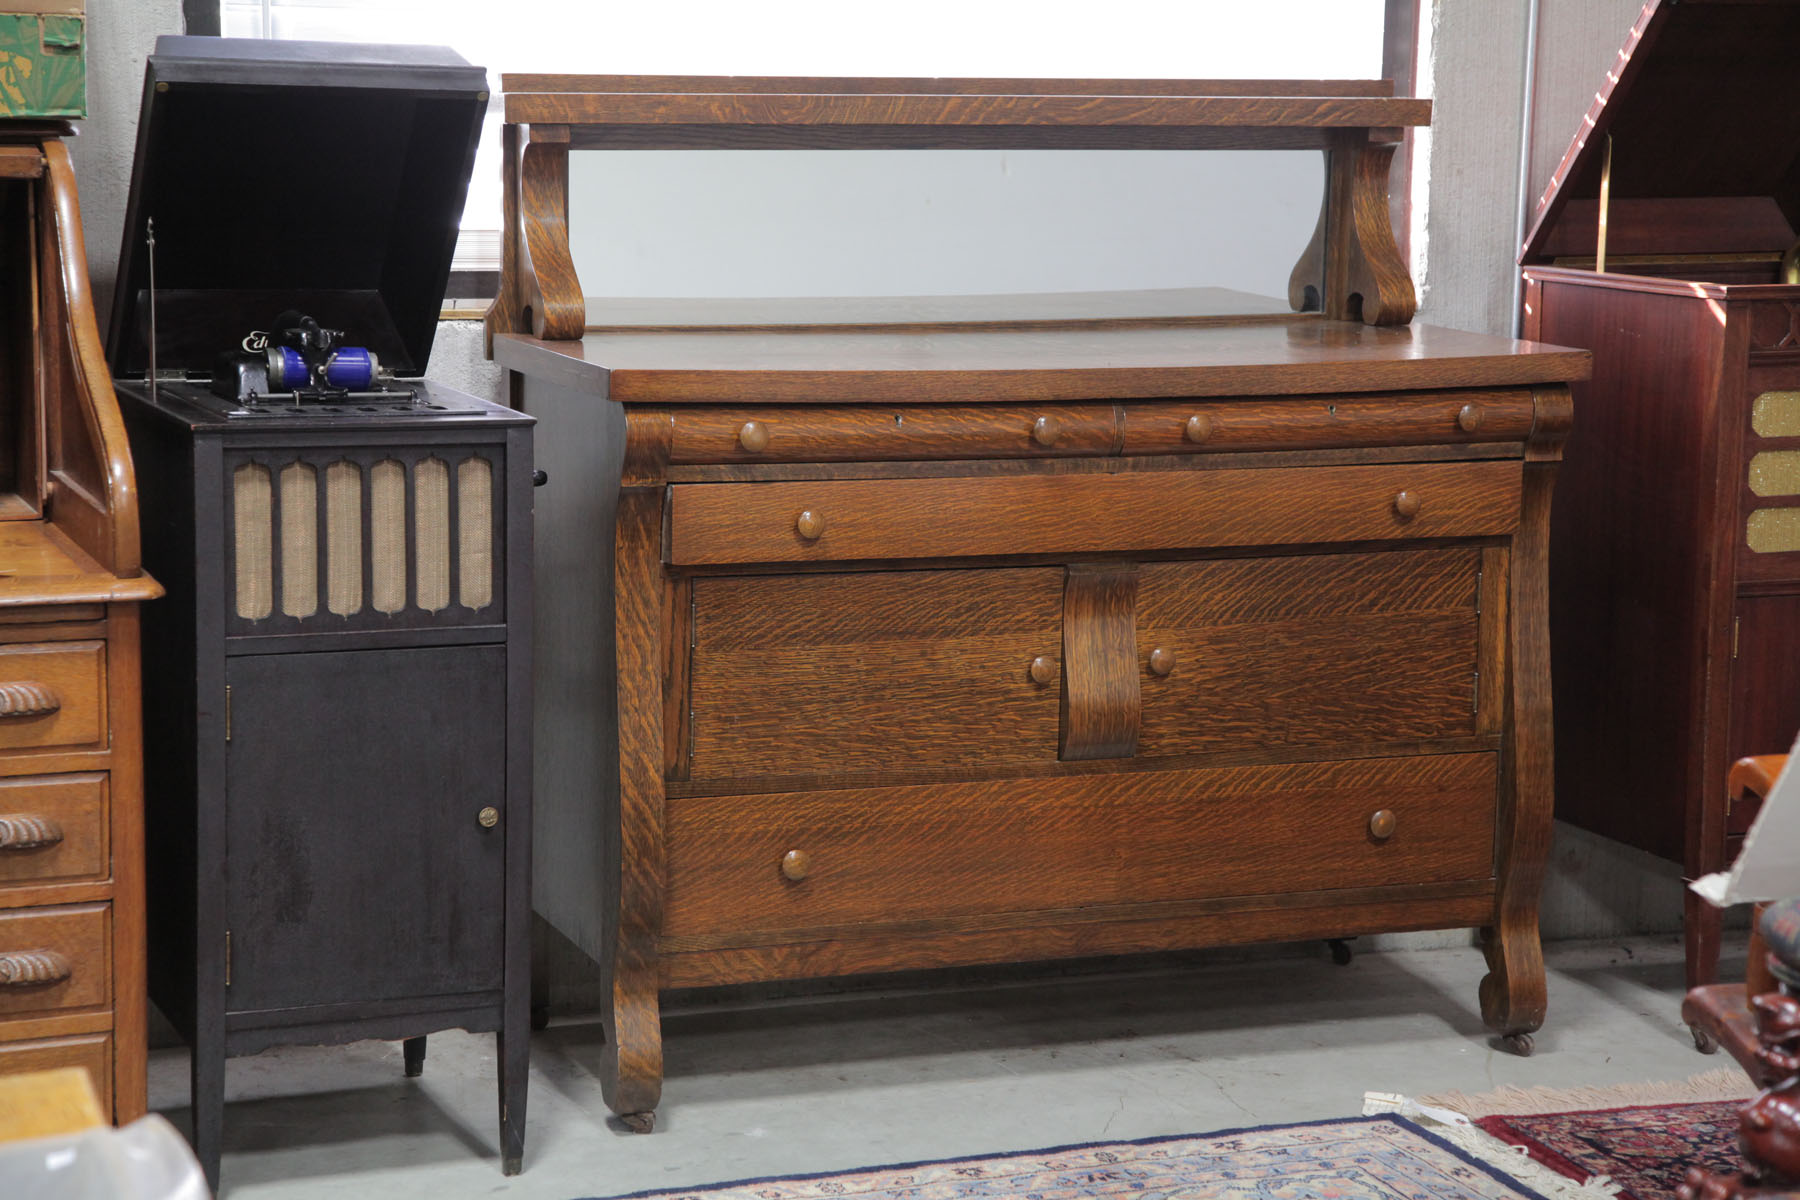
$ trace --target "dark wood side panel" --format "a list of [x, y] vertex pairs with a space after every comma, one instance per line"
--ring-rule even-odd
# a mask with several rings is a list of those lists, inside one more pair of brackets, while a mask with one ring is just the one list
[[832, 773], [852, 764], [863, 770], [964, 766], [982, 763], [1055, 761], [1063, 572], [1041, 569], [703, 578], [693, 580], [694, 632], [690, 718], [693, 780], [746, 778], [781, 773]]
[[1800, 593], [1743, 596], [1738, 599], [1734, 624], [1731, 669], [1729, 758], [1733, 761], [1743, 757], [1787, 751], [1800, 731]]
[[[1490, 753], [1166, 772], [749, 796], [669, 799], [667, 809], [669, 868], [663, 937], [689, 940], [711, 934], [745, 942], [750, 931], [767, 931], [766, 942], [808, 939], [801, 931], [840, 928], [845, 937], [908, 920], [1305, 891], [1491, 879], [1496, 776]], [[1371, 814], [1389, 809], [1398, 820], [1385, 841], [1370, 833]], [[790, 851], [806, 855], [808, 870], [797, 880], [782, 869]]]
[[1550, 587], [1558, 816], [1677, 862], [1683, 859], [1691, 791], [1698, 777], [1713, 530], [1705, 524], [1718, 453], [1718, 387], [1726, 332], [1714, 304], [1698, 299], [1546, 279], [1539, 288], [1537, 331], [1543, 340], [1595, 350], [1594, 378], [1573, 386], [1577, 418], [1568, 440], [1551, 518]]
[[1483, 551], [1470, 548], [1143, 565], [1138, 606], [1137, 662], [1145, 695], [1140, 753], [1147, 756], [1215, 752], [1252, 741], [1266, 746], [1351, 743], [1379, 737], [1428, 739], [1475, 734], [1479, 637], [1477, 594]]

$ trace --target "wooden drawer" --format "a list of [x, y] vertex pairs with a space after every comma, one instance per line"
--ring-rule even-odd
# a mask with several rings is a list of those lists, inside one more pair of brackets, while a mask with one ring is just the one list
[[1115, 451], [1116, 423], [1114, 406], [921, 405], [852, 407], [780, 407], [745, 409], [681, 408], [673, 412], [671, 463], [868, 461], [1104, 455]]
[[1124, 454], [1172, 454], [1264, 450], [1524, 441], [1535, 422], [1532, 392], [1522, 389], [1500, 392], [1417, 394], [1390, 397], [1322, 396], [1275, 400], [1131, 404], [1124, 407], [1122, 442]]
[[[106, 877], [110, 870], [108, 827], [107, 775], [99, 773], [0, 779], [0, 885], [70, 879]], [[0, 890], [0, 905], [5, 903], [5, 892]]]
[[[70, 1067], [84, 1068], [89, 1074], [102, 1110], [112, 1120], [112, 1090], [113, 1040], [111, 1034], [91, 1034], [64, 1038], [0, 1041], [0, 1076]], [[4, 1035], [4, 1026], [0, 1026], [0, 1036]]]
[[[1497, 771], [1492, 753], [1418, 757], [724, 797], [670, 797], [666, 809], [667, 882], [663, 926], [665, 949], [702, 949], [766, 933], [769, 943], [804, 930], [876, 927], [964, 916], [1485, 880], [1492, 878]], [[1370, 834], [1371, 816], [1380, 809], [1395, 814], [1394, 831], [1383, 841]], [[790, 851], [806, 856], [803, 878], [791, 879], [782, 867]]]
[[[670, 491], [670, 561], [677, 565], [1098, 552], [1510, 534], [1518, 519], [1521, 467], [1516, 460], [1350, 466], [935, 478], [672, 485]], [[1419, 503], [1412, 517], [1402, 515], [1402, 492]]]
[[[784, 775], [1056, 761], [1063, 571], [1052, 568], [704, 578], [693, 580], [690, 733], [692, 779]], [[1032, 679], [1031, 663], [1042, 656], [1043, 682]]]
[[110, 1003], [110, 909], [106, 903], [0, 911], [0, 1018], [14, 1018], [74, 1009], [102, 1007]]
[[0, 751], [57, 747], [90, 747], [105, 743], [107, 732], [105, 697], [105, 643], [100, 641], [0, 644]]
[[1481, 661], [1478, 603], [1482, 550], [1460, 548], [1143, 564], [1138, 571], [1136, 630], [1141, 697], [1140, 756], [1204, 753], [1236, 747], [1370, 743], [1466, 736], [1476, 733], [1476, 674]]

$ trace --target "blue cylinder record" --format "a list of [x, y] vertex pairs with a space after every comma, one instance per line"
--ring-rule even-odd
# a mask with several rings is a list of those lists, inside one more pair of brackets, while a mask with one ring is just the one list
[[[330, 386], [352, 390], [368, 389], [374, 381], [377, 368], [377, 359], [368, 349], [360, 347], [345, 347], [337, 350], [327, 362], [326, 379]], [[298, 351], [290, 347], [278, 347], [275, 352], [279, 354], [279, 360], [270, 382], [273, 387], [292, 389], [306, 386], [308, 378], [304, 360]]]

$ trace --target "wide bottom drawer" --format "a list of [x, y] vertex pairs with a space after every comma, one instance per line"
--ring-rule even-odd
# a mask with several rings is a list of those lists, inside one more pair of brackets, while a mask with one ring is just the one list
[[827, 930], [851, 937], [907, 922], [995, 914], [1486, 880], [1492, 878], [1497, 769], [1491, 753], [1463, 754], [758, 795], [669, 798], [666, 811], [667, 881], [663, 938], [667, 951], [780, 942]]
[[11, 1075], [69, 1067], [83, 1068], [88, 1072], [103, 1111], [111, 1118], [113, 1109], [112, 1080], [113, 1047], [112, 1035], [102, 1033], [59, 1038], [0, 1041], [0, 1075]]

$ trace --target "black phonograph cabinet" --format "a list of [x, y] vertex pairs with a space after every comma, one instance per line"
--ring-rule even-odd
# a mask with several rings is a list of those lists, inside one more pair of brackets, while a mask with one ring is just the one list
[[421, 380], [435, 332], [487, 93], [484, 71], [441, 49], [164, 37], [149, 61], [108, 352], [139, 469], [145, 565], [168, 585], [168, 598], [144, 614], [151, 997], [192, 1045], [196, 1151], [217, 1186], [225, 1058], [284, 1044], [404, 1037], [408, 1075], [422, 1068], [425, 1033], [452, 1027], [499, 1032], [502, 1167], [516, 1172], [522, 1156], [529, 1004], [531, 420], [521, 413]]

